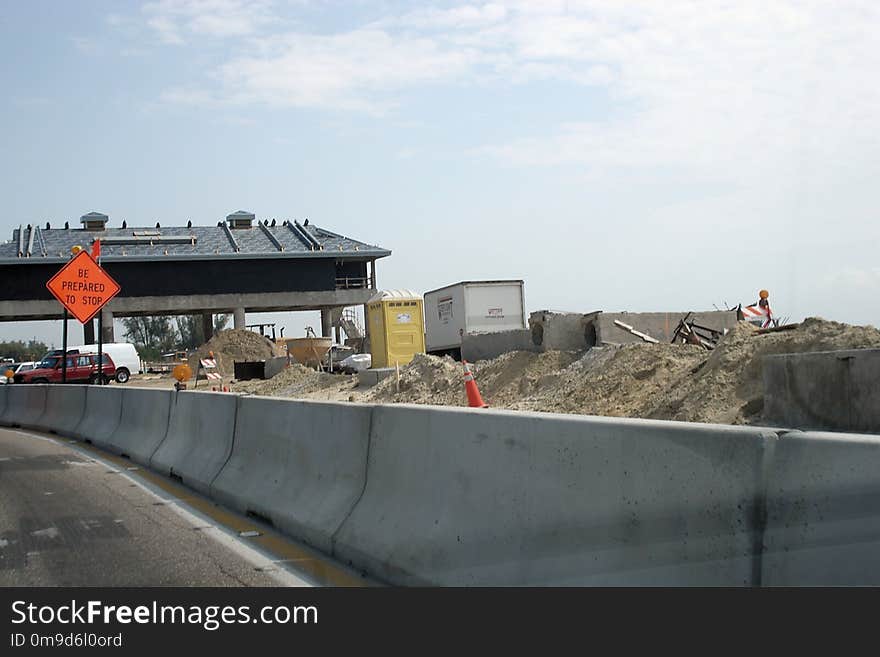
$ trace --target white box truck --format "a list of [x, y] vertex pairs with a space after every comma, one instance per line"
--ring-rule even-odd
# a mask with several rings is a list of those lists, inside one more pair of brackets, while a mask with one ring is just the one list
[[460, 359], [462, 338], [469, 334], [492, 333], [527, 328], [524, 310], [524, 292], [522, 280], [495, 280], [491, 281], [465, 281], [427, 292], [424, 296], [424, 306], [426, 333], [426, 353], [437, 355], [449, 354]]

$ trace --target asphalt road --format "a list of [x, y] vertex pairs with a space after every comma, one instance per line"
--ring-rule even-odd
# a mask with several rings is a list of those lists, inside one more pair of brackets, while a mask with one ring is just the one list
[[247, 540], [209, 520], [180, 500], [152, 489], [137, 478], [136, 471], [89, 454], [60, 439], [52, 440], [26, 432], [2, 429], [0, 433], [0, 586], [263, 586], [308, 585], [308, 580], [249, 545]]

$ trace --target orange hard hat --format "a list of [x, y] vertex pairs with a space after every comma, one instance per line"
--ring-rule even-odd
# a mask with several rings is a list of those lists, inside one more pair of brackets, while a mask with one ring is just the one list
[[760, 290], [759, 295], [760, 299], [767, 299], [769, 296], [769, 292], [766, 290]]

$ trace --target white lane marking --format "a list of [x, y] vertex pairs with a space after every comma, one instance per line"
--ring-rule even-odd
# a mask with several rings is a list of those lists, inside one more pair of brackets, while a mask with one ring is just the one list
[[59, 530], [55, 527], [49, 527], [45, 529], [38, 530], [31, 532], [31, 535], [35, 537], [54, 539], [58, 537], [60, 534]]
[[[248, 545], [230, 530], [222, 529], [212, 526], [202, 532], [257, 568], [272, 570], [264, 573], [282, 586], [297, 587], [311, 587], [316, 586], [312, 582], [285, 568], [280, 571], [272, 567], [273, 561], [268, 555]], [[185, 519], [188, 524], [195, 526], [212, 520], [193, 509], [183, 508], [185, 503], [167, 493], [168, 497], [162, 497], [151, 487], [124, 472], [113, 471], [127, 478], [138, 487], [157, 500], [165, 502], [166, 506]], [[112, 467], [112, 463], [90, 453], [82, 452], [80, 447], [61, 444], [57, 439], [14, 429], [4, 428], [3, 429], [26, 437], [39, 439], [74, 451], [91, 459], [94, 463]]]
[[9, 545], [9, 541], [5, 539], [0, 539], [0, 548], [3, 548]]
[[42, 494], [45, 496], [50, 496], [54, 494], [52, 491], [46, 491]]

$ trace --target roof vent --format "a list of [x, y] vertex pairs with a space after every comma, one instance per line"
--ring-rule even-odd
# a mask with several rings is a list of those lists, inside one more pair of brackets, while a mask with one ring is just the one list
[[255, 219], [255, 214], [240, 210], [227, 216], [227, 221], [231, 229], [236, 229], [252, 228], [252, 223]]
[[106, 229], [106, 224], [109, 220], [109, 216], [98, 212], [90, 212], [90, 213], [83, 215], [80, 220], [83, 225], [83, 230], [94, 231], [102, 231]]

